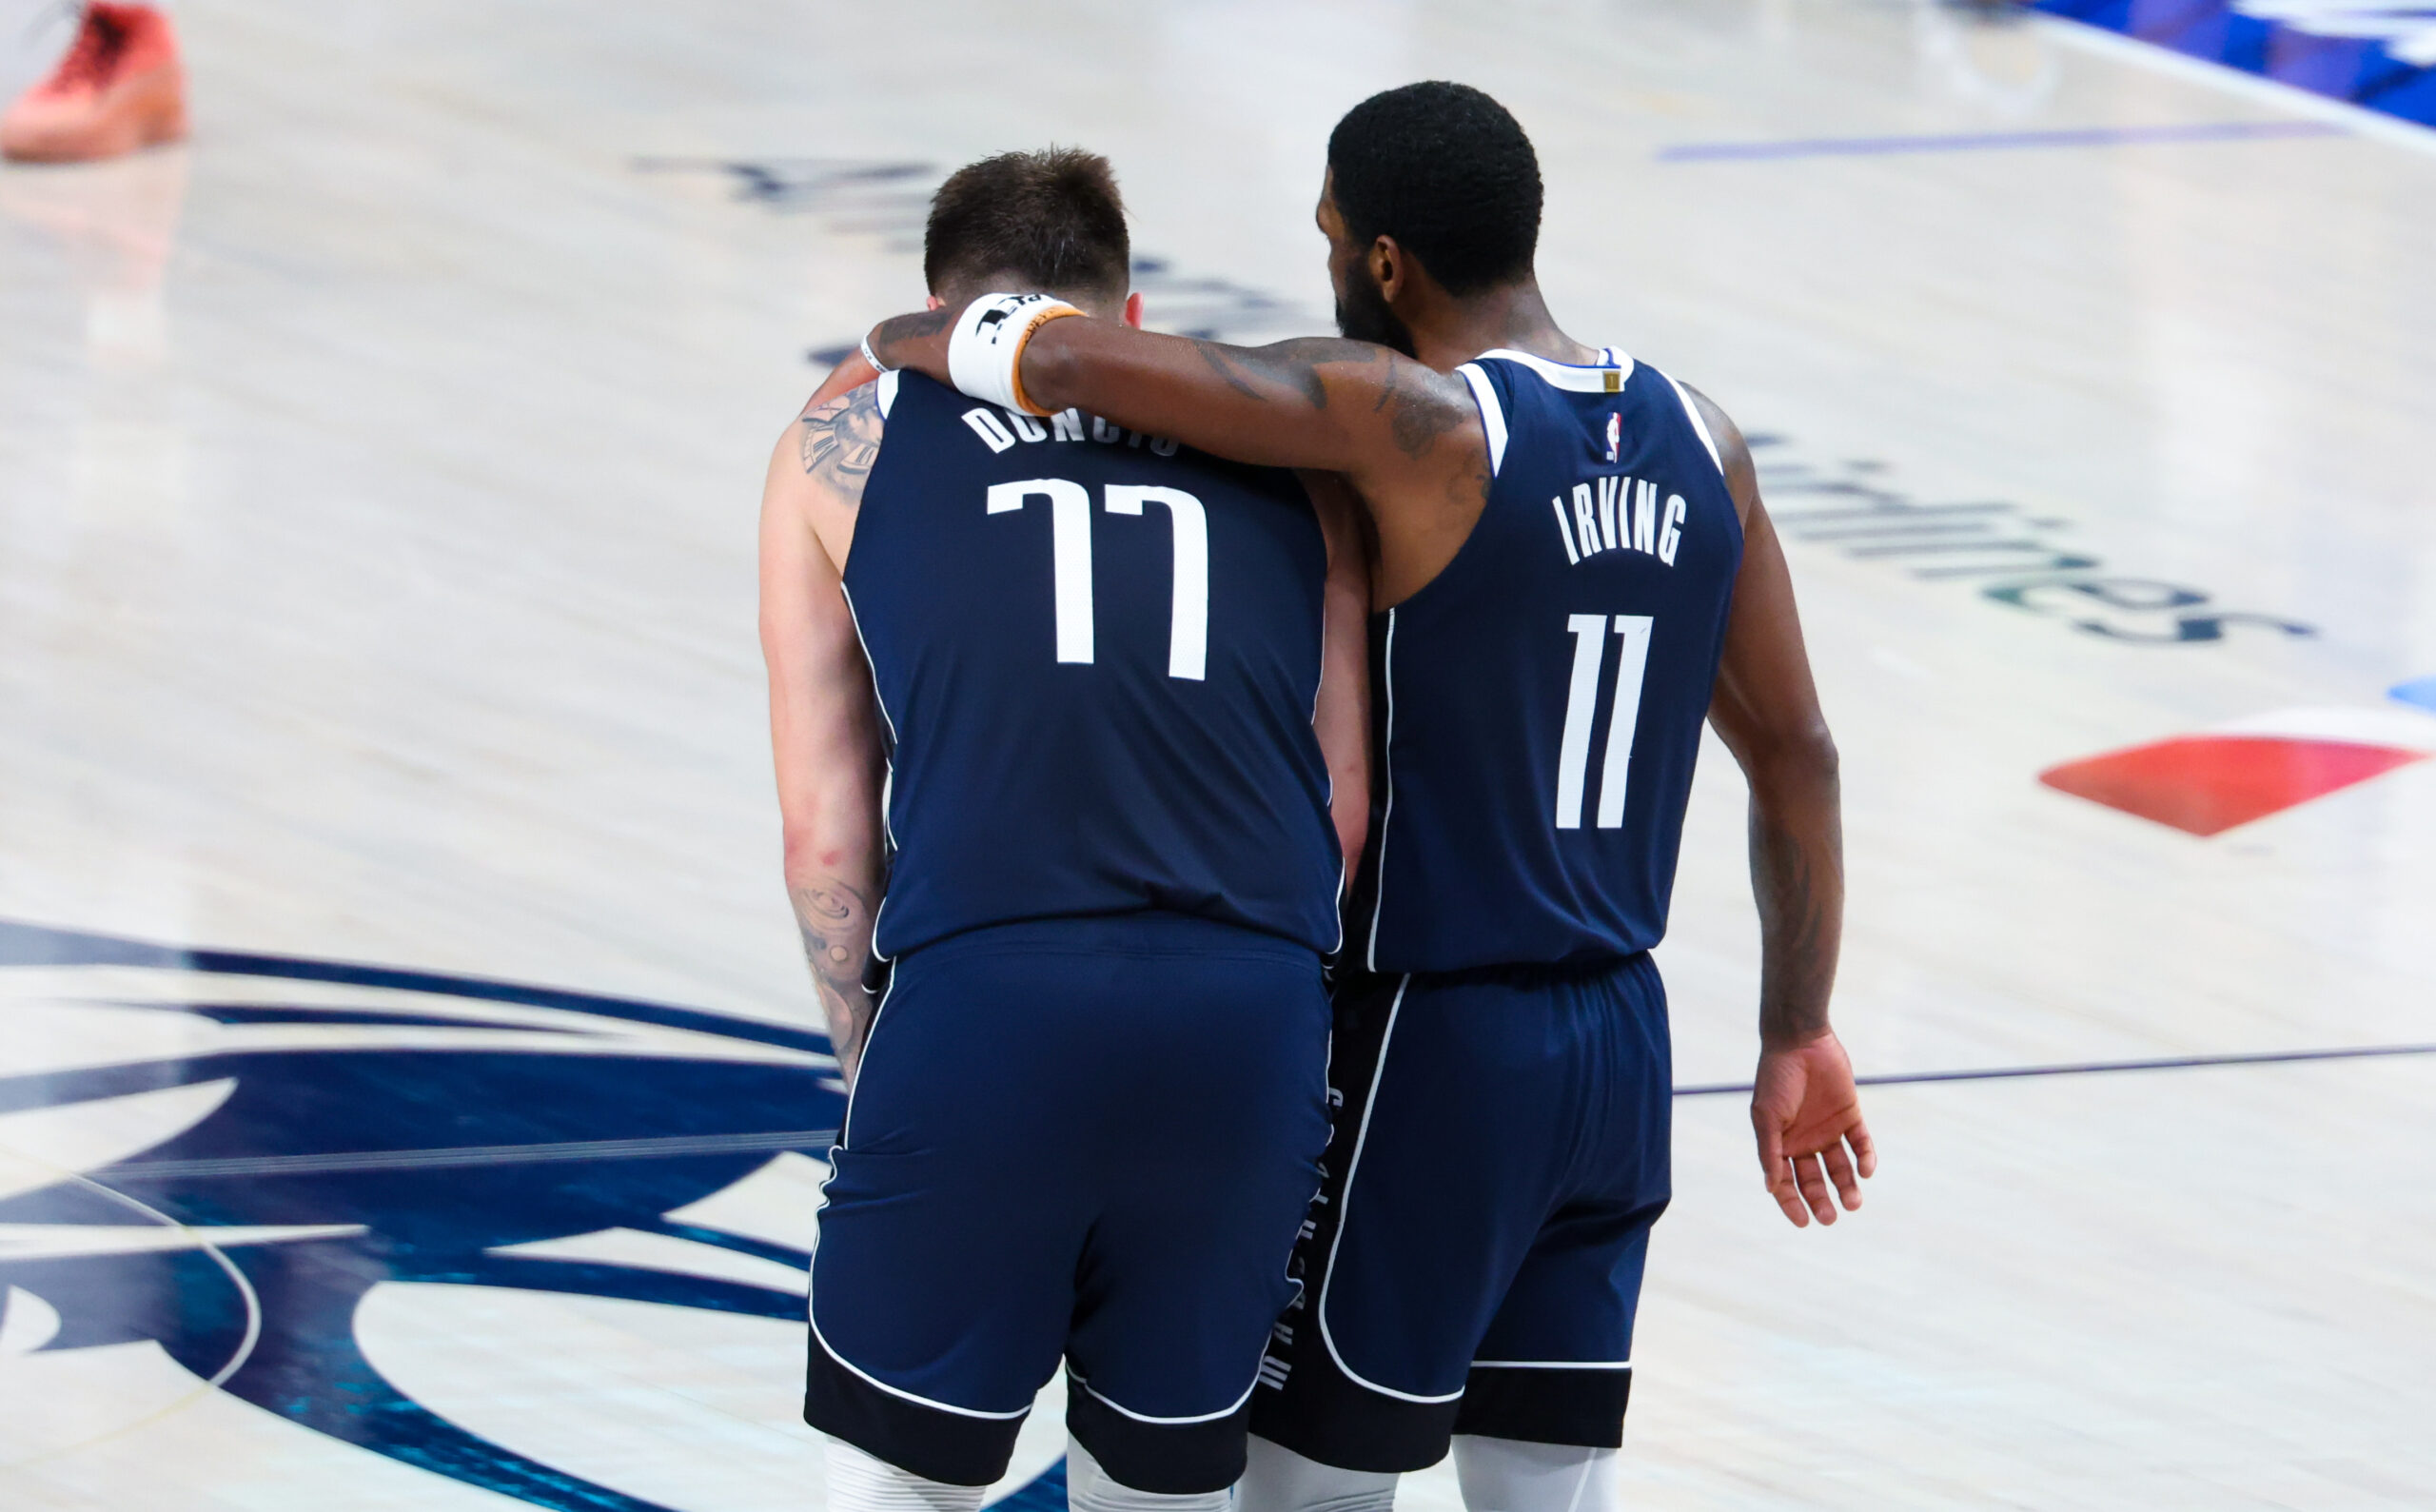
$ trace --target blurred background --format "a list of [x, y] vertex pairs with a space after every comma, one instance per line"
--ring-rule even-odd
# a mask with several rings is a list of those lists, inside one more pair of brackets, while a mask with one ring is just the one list
[[[1837, 1007], [1887, 1161], [1865, 1211], [1828, 1232], [1785, 1229], [1746, 1150], [1758, 958], [1733, 763], [1706, 753], [1665, 948], [1678, 1043], [1678, 1199], [1655, 1245], [1625, 1475], [1635, 1503], [1667, 1507], [2403, 1507], [2428, 1502], [2436, 1204], [2417, 1168], [2435, 1128], [2436, 554], [2436, 15], [2407, 4], [1935, 5], [1927, 0], [1222, 0], [1194, 4], [173, 4], [141, 16], [0, 0], [0, 98], [41, 95], [0, 173], [0, 1503], [12, 1507], [780, 1508], [817, 1502], [818, 1455], [796, 1421], [810, 1211], [837, 1091], [781, 891], [754, 607], [755, 510], [771, 441], [871, 322], [921, 304], [920, 230], [930, 190], [965, 161], [1057, 141], [1109, 154], [1124, 184], [1150, 324], [1251, 343], [1327, 329], [1330, 301], [1313, 211], [1328, 128], [1374, 89], [1444, 76], [1497, 94], [1533, 133], [1548, 186], [1540, 273], [1561, 323], [1700, 385], [1753, 437], [1843, 757], [1852, 915]], [[1029, 1512], [1062, 1503], [1054, 1411], [1038, 1414], [1001, 1498]], [[1444, 1470], [1406, 1483], [1410, 1506], [1457, 1505]]]

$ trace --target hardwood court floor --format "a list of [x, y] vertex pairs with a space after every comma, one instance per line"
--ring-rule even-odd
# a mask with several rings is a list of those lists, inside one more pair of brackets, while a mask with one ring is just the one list
[[[811, 1196], [835, 1109], [780, 890], [753, 623], [753, 520], [762, 459], [833, 348], [917, 298], [920, 206], [942, 172], [985, 151], [1061, 140], [1110, 152], [1125, 178], [1154, 320], [1250, 340], [1324, 327], [1328, 299], [1310, 208], [1328, 125], [1363, 93], [1421, 76], [1478, 82], [1518, 110], [1546, 162], [1545, 284], [1564, 323], [1701, 385], [1758, 437], [1844, 762], [1853, 915], [1837, 1016], [1864, 1071], [1887, 1076], [2436, 1042], [2436, 139], [2052, 22], [1990, 27], [1933, 5], [1787, 0], [952, 5], [185, 4], [176, 9], [195, 77], [194, 144], [106, 167], [0, 170], [0, 1503], [12, 1509], [575, 1508], [733, 1512], [815, 1504], [819, 1458], [795, 1417]], [[1654, 1248], [1624, 1475], [1636, 1507], [2401, 1508], [2429, 1500], [2436, 1056], [2282, 1061], [1879, 1086], [1868, 1106], [1887, 1161], [1865, 1210], [1829, 1231], [1791, 1231], [1758, 1189], [1740, 1100], [1757, 988], [1737, 776], [1712, 749], [1695, 799], [1665, 967], [1679, 1042], [1678, 1198]], [[1037, 1414], [1007, 1487], [1024, 1512], [1057, 1502], [1055, 1412]], [[0, 88], [45, 68], [31, 0], [10, 0]], [[1455, 1505], [1444, 1467], [1406, 1484], [1410, 1507]], [[2393, 770], [2323, 794], [2364, 750]]]

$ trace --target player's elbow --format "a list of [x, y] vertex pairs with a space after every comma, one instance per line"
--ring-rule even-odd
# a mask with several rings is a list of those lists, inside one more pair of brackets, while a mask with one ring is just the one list
[[819, 859], [823, 850], [813, 827], [791, 819], [783, 826], [781, 867], [783, 878], [792, 892], [820, 874]]
[[1804, 729], [1793, 743], [1794, 756], [1814, 778], [1829, 782], [1838, 781], [1840, 771], [1839, 752], [1832, 735], [1823, 720], [1816, 720]]
[[814, 817], [789, 815], [782, 827], [782, 874], [790, 891], [826, 884], [848, 873], [855, 858], [853, 846], [833, 825], [823, 824]]
[[1757, 739], [1746, 740], [1739, 755], [1758, 797], [1804, 795], [1836, 792], [1839, 784], [1840, 759], [1837, 745], [1823, 719], [1812, 719], [1791, 728], [1766, 732]]

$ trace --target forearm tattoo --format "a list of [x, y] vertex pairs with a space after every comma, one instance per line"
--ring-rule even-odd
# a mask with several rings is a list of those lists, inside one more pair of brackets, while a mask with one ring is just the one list
[[1326, 368], [1354, 369], [1361, 388], [1376, 390], [1372, 412], [1385, 415], [1390, 442], [1406, 457], [1417, 460], [1428, 454], [1442, 437], [1470, 422], [1470, 409], [1427, 391], [1418, 380], [1426, 370], [1372, 344], [1337, 338], [1301, 338], [1254, 348], [1238, 348], [1197, 339], [1193, 344], [1209, 367], [1235, 391], [1259, 403], [1289, 403], [1297, 399], [1313, 410], [1326, 410], [1331, 398]]
[[874, 354], [891, 368], [916, 365], [905, 361], [905, 354], [896, 349], [897, 344], [940, 336], [951, 328], [963, 312], [960, 308], [942, 306], [936, 309], [890, 318], [874, 328], [869, 339]]
[[1840, 943], [1842, 892], [1839, 838], [1832, 832], [1809, 845], [1787, 826], [1769, 820], [1755, 807], [1751, 819], [1750, 840], [1755, 888], [1762, 930], [1761, 1031], [1765, 1044], [1785, 1045], [1812, 1039], [1829, 1027], [1829, 1006]]
[[863, 979], [872, 945], [873, 910], [869, 893], [840, 878], [829, 877], [791, 890], [791, 897], [815, 989], [839, 1063], [851, 1080], [871, 1027], [874, 1008]]

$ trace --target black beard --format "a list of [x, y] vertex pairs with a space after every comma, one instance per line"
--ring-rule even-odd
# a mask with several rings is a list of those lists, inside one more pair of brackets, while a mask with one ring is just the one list
[[1365, 267], [1356, 267], [1348, 280], [1349, 291], [1336, 302], [1335, 320], [1342, 336], [1386, 346], [1407, 357], [1418, 357], [1409, 327], [1392, 309]]

